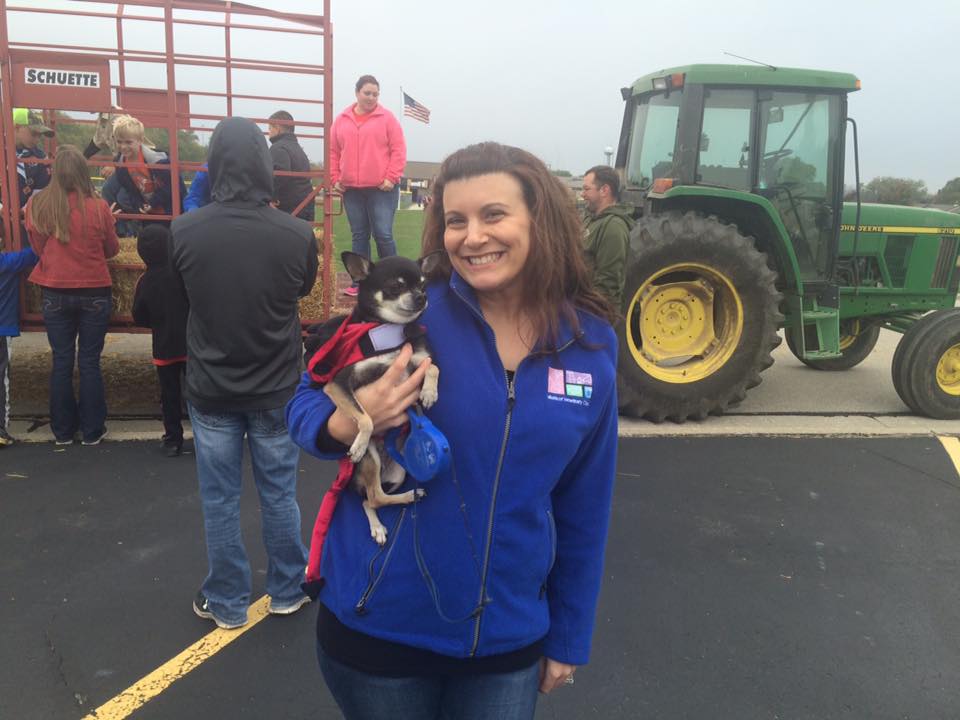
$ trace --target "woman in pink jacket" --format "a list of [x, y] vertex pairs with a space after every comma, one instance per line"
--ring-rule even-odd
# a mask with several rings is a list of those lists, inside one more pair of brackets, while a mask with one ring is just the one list
[[[344, 110], [334, 121], [331, 133], [329, 166], [330, 178], [334, 191], [342, 193], [343, 203], [351, 229], [353, 251], [370, 259], [370, 233], [375, 237], [379, 259], [394, 255], [396, 251], [392, 228], [399, 197], [398, 185], [406, 163], [406, 146], [400, 124], [391, 112], [378, 104], [380, 90], [378, 81], [372, 75], [364, 75], [355, 83], [356, 103]], [[357, 294], [356, 284], [344, 291], [353, 297]]]

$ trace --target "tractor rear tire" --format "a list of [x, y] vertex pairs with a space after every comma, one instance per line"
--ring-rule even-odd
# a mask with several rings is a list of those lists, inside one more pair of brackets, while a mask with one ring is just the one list
[[923, 316], [913, 323], [902, 336], [894, 352], [891, 367], [891, 374], [895, 390], [903, 402], [915, 413], [919, 413], [912, 392], [909, 381], [909, 370], [905, 358], [914, 356], [915, 352], [914, 347], [919, 340], [929, 332], [934, 331], [945, 319], [949, 314], [960, 313], [960, 308], [936, 311]]
[[[924, 327], [920, 328], [906, 347], [900, 359], [899, 371], [902, 389], [901, 398], [918, 414], [937, 419], [960, 419], [960, 313], [953, 310], [935, 312], [922, 318], [911, 330], [923, 323]], [[909, 338], [905, 335], [901, 343]]]
[[814, 369], [826, 371], [842, 371], [850, 369], [864, 361], [873, 350], [878, 341], [881, 328], [880, 323], [872, 322], [866, 327], [862, 326], [868, 321], [857, 318], [841, 322], [841, 357], [826, 359], [804, 359], [801, 355], [801, 350], [799, 344], [795, 342], [794, 333], [788, 330], [785, 334], [788, 347], [795, 357], [804, 364]]
[[[659, 422], [669, 419], [679, 423], [691, 418], [702, 420], [710, 414], [718, 415], [744, 399], [748, 389], [760, 384], [760, 373], [774, 363], [770, 352], [782, 342], [777, 330], [783, 317], [778, 308], [783, 297], [776, 288], [776, 273], [770, 269], [766, 255], [756, 248], [753, 238], [742, 235], [736, 226], [693, 212], [672, 211], [642, 218], [632, 231], [625, 274], [624, 319], [617, 326], [619, 344], [618, 385], [621, 414]], [[691, 341], [691, 353], [656, 357], [662, 343], [682, 344], [688, 335], [712, 338], [705, 350]], [[643, 348], [645, 332], [652, 348]]]

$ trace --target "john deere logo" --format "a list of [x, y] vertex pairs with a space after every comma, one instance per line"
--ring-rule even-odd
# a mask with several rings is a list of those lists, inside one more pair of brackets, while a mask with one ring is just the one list
[[25, 71], [25, 83], [31, 85], [40, 85], [62, 87], [73, 87], [100, 88], [100, 72], [71, 71], [54, 69], [47, 69], [27, 67]]

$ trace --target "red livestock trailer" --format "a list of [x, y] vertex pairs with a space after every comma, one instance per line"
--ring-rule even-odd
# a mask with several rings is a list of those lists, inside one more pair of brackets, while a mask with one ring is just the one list
[[[0, 125], [5, 173], [0, 182], [3, 230], [7, 249], [18, 249], [26, 244], [18, 218], [17, 155], [13, 109], [24, 108], [42, 111], [47, 125], [84, 124], [94, 129], [90, 113], [121, 112], [135, 116], [147, 127], [165, 130], [172, 172], [189, 175], [202, 167], [202, 162], [181, 160], [177, 133], [192, 133], [204, 145], [219, 119], [236, 115], [247, 117], [265, 127], [272, 112], [284, 108], [294, 115], [297, 134], [316, 169], [306, 173], [280, 172], [275, 174], [311, 178], [314, 190], [293, 213], [312, 203], [323, 208], [315, 228], [320, 243], [321, 267], [316, 294], [300, 305], [304, 324], [328, 318], [334, 297], [330, 186], [322, 167], [327, 156], [326, 131], [333, 123], [331, 0], [316, 0], [321, 14], [288, 13], [227, 0], [136, 0], [120, 3], [91, 0], [67, 3], [32, 0], [27, 6], [0, 1]], [[21, 320], [26, 329], [38, 329], [43, 320], [26, 286], [21, 291]], [[131, 317], [115, 295], [112, 331], [133, 331]], [[115, 277], [136, 277], [143, 265], [123, 260], [110, 266]], [[112, 158], [91, 158], [93, 167], [115, 166]], [[173, 183], [173, 206], [180, 208], [178, 183]], [[55, 153], [56, 140], [51, 140], [47, 155]], [[52, 162], [27, 158], [21, 162]]]

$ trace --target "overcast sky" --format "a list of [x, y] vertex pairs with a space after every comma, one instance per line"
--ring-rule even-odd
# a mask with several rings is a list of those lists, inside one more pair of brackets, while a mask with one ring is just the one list
[[891, 175], [922, 179], [935, 192], [950, 178], [960, 176], [960, 63], [955, 52], [960, 24], [960, 2], [944, 0], [904, 2], [853, 0], [789, 2], [706, 0], [575, 2], [571, 0], [488, 0], [482, 3], [429, 0], [407, 3], [389, 0], [333, 1], [335, 102], [339, 109], [352, 101], [353, 82], [360, 74], [370, 72], [380, 79], [383, 103], [400, 112], [400, 86], [432, 111], [430, 126], [404, 121], [411, 160], [437, 160], [466, 143], [492, 138], [534, 151], [553, 167], [578, 173], [604, 159], [603, 148], [616, 145], [624, 106], [618, 90], [648, 72], [681, 64], [742, 62], [722, 54], [726, 51], [778, 65], [854, 72], [862, 80], [863, 90], [851, 96], [850, 113], [859, 123], [862, 178]]
[[[849, 71], [862, 79], [863, 90], [851, 95], [850, 112], [859, 124], [862, 179], [891, 175], [924, 180], [932, 192], [960, 173], [960, 151], [956, 136], [960, 111], [960, 67], [955, 50], [960, 24], [960, 4], [946, 0], [903, 2], [855, 0], [809, 0], [799, 3], [734, 0], [616, 0], [587, 3], [568, 0], [490, 0], [467, 3], [454, 0], [333, 0], [335, 108], [337, 113], [353, 101], [353, 85], [359, 74], [372, 73], [381, 81], [381, 103], [401, 116], [401, 88], [433, 111], [429, 126], [404, 118], [409, 160], [436, 161], [467, 143], [490, 139], [521, 146], [539, 155], [554, 168], [578, 173], [604, 160], [604, 147], [616, 146], [624, 107], [618, 90], [646, 73], [681, 64], [742, 62], [724, 55], [725, 50], [775, 65]], [[253, 0], [252, 4], [320, 14], [323, 4], [310, 0]], [[191, 42], [216, 51], [219, 36], [194, 31], [176, 36], [181, 50]], [[286, 41], [268, 51], [275, 59], [304, 59], [304, 53], [317, 50]], [[48, 39], [62, 33], [64, 41], [78, 42], [76, 27], [35, 26]], [[308, 94], [302, 78], [292, 78], [287, 90]], [[162, 49], [162, 35], [152, 27], [147, 36]], [[181, 72], [177, 83], [185, 87], [189, 79]], [[307, 110], [291, 108], [298, 117]]]

